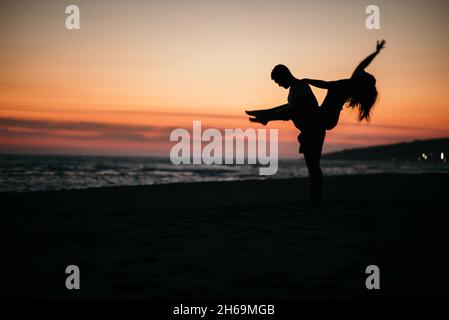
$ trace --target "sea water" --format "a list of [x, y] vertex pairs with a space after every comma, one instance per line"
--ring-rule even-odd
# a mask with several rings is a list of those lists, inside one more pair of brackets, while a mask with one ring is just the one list
[[[192, 182], [221, 181], [307, 177], [307, 170], [304, 159], [280, 160], [278, 172], [272, 176], [259, 176], [259, 165], [173, 165], [169, 159], [146, 157], [66, 156], [0, 155], [0, 192], [7, 192], [73, 189], [97, 187], [143, 185]], [[409, 174], [449, 172], [449, 164], [441, 162], [386, 161], [336, 160], [329, 160], [323, 159], [322, 164], [324, 176], [342, 175], [389, 173], [402, 173]]]

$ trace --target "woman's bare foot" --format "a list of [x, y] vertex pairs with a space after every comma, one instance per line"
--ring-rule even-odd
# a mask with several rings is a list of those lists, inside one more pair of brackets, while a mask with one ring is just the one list
[[252, 122], [260, 123], [265, 126], [268, 122], [268, 120], [260, 118], [254, 117], [256, 118], [250, 118], [248, 119]]
[[258, 111], [252, 110], [254, 111], [250, 111], [246, 110], [245, 113], [248, 115], [252, 116], [256, 116], [257, 112]]

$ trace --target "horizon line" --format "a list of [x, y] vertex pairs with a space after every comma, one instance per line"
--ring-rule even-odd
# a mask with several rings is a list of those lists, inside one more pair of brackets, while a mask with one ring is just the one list
[[[13, 151], [15, 152], [1, 151], [0, 149], [0, 156], [8, 155], [11, 156], [36, 156], [75, 157], [101, 157], [134, 158], [153, 158], [170, 159], [169, 155], [164, 156], [157, 154], [153, 155], [123, 154], [124, 155], [116, 154], [104, 154], [78, 153], [55, 153], [25, 152], [21, 152]], [[411, 143], [421, 141], [425, 141], [440, 140], [449, 139], [449, 136], [435, 138], [421, 139], [406, 140], [398, 142], [382, 144], [378, 145], [372, 145], [350, 148], [343, 149], [335, 151], [323, 152], [323, 155], [328, 155], [341, 152], [360, 149], [371, 148], [396, 145], [406, 143]], [[280, 157], [279, 160], [296, 160], [300, 157]]]

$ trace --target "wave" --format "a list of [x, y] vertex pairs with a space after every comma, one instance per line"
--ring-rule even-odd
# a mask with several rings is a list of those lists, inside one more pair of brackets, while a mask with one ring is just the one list
[[[52, 190], [73, 189], [97, 187], [143, 185], [174, 183], [211, 181], [226, 181], [256, 179], [307, 177], [307, 169], [303, 160], [280, 160], [278, 172], [273, 176], [259, 176], [259, 165], [192, 165], [174, 165], [166, 159], [154, 158], [98, 157], [42, 156], [0, 155], [0, 192], [14, 192]], [[390, 173], [408, 173], [449, 172], [449, 166], [445, 163], [428, 163], [408, 161], [363, 161], [341, 160], [322, 160], [322, 167], [324, 175], [344, 175]]]

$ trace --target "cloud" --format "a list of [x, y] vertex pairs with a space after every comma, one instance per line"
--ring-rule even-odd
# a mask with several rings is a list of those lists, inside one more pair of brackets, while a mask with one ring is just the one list
[[[398, 130], [422, 131], [434, 131], [434, 129], [433, 128], [421, 127], [408, 126], [398, 125], [376, 124], [370, 123], [366, 125], [369, 128], [391, 129]], [[338, 126], [346, 126], [359, 127], [363, 125], [364, 124], [358, 123], [339, 122]]]
[[72, 139], [118, 140], [124, 141], [145, 142], [166, 139], [173, 128], [168, 127], [141, 125], [104, 123], [83, 121], [79, 122], [61, 121], [37, 120], [10, 118], [3, 118], [0, 118], [0, 131], [2, 136], [27, 138], [28, 137], [39, 137], [43, 138], [54, 137]]
[[210, 113], [188, 112], [153, 110], [133, 110], [128, 108], [113, 110], [108, 109], [91, 107], [87, 110], [74, 107], [66, 107], [55, 110], [55, 108], [43, 105], [39, 105], [1, 104], [0, 102], [0, 110], [9, 111], [39, 112], [76, 113], [78, 114], [83, 113], [99, 113], [104, 112], [109, 114], [124, 115], [154, 116], [168, 116], [197, 118], [209, 118], [232, 119], [242, 119], [247, 118], [242, 109], [242, 113], [234, 115], [230, 114]]
[[[131, 124], [122, 124], [82, 121], [77, 122], [73, 121], [60, 121], [14, 118], [0, 117], [0, 133], [2, 137], [12, 137], [24, 139], [29, 138], [58, 138], [82, 140], [88, 139], [93, 140], [121, 141], [138, 142], [169, 142], [170, 133], [178, 127], [170, 126], [158, 126]], [[203, 131], [211, 127], [203, 125], [202, 128]], [[223, 133], [225, 128], [216, 127]], [[191, 126], [185, 129], [191, 130]]]

